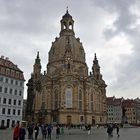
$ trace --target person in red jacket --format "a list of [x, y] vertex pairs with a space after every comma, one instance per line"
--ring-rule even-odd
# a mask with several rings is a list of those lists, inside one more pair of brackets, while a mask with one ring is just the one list
[[16, 127], [14, 129], [13, 136], [13, 140], [18, 140], [19, 139], [20, 129], [19, 124], [20, 126], [19, 121], [17, 121]]

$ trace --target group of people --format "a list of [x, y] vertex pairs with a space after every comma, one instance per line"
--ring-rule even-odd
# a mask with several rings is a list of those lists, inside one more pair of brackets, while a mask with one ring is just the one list
[[[27, 126], [28, 135], [28, 139], [33, 139], [33, 134], [34, 136], [34, 138], [37, 139], [39, 134], [39, 130], [40, 130], [42, 135], [42, 139], [45, 140], [47, 137], [47, 139], [51, 139], [51, 138], [53, 127], [51, 124], [41, 124], [43, 125], [33, 124], [33, 123]], [[14, 129], [13, 134], [13, 140], [25, 140], [26, 131], [25, 124], [23, 123], [20, 124], [18, 121]], [[108, 136], [113, 136], [113, 130], [116, 129], [117, 136], [121, 136], [119, 134], [119, 127], [118, 125], [114, 125], [110, 124], [107, 126], [107, 130]], [[56, 125], [56, 130], [55, 128], [56, 134], [56, 139], [59, 139], [60, 134], [63, 135], [64, 133], [64, 127], [59, 125]], [[85, 125], [85, 130], [87, 130], [89, 136], [91, 133], [91, 125]]]
[[119, 126], [117, 125], [111, 125], [111, 124], [107, 126], [107, 130], [108, 136], [113, 136], [113, 131], [116, 127], [116, 133], [118, 137], [120, 136], [119, 133]]
[[18, 121], [14, 129], [13, 136], [13, 140], [25, 140], [26, 130], [24, 127], [24, 124], [22, 124], [20, 125], [19, 121]]
[[[31, 125], [30, 123], [27, 127], [28, 135], [28, 139], [33, 139], [33, 136], [36, 140], [37, 139], [39, 134], [39, 130], [40, 130], [42, 135], [42, 139], [45, 140], [47, 137], [47, 139], [51, 139], [51, 138], [53, 127], [51, 124], [44, 124], [40, 125], [31, 123]], [[22, 123], [21, 126], [19, 122], [18, 121], [14, 129], [13, 136], [13, 140], [25, 140], [26, 130], [25, 126]], [[60, 134], [63, 135], [64, 133], [64, 128], [62, 125], [60, 128], [60, 125], [56, 125], [56, 139], [59, 139]]]

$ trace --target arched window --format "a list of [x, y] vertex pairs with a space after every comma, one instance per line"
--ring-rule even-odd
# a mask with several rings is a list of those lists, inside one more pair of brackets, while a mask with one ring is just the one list
[[66, 26], [66, 22], [63, 22], [63, 26], [64, 24], [63, 28], [66, 29], [67, 25]]
[[57, 109], [59, 107], [58, 102], [58, 91], [57, 88], [54, 92], [54, 109]]
[[71, 22], [69, 22], [69, 29], [73, 30], [71, 29], [73, 29], [72, 25], [73, 26]]
[[65, 104], [66, 108], [72, 108], [73, 104], [72, 106], [72, 88], [67, 88], [65, 92]]
[[94, 112], [94, 108], [93, 99], [93, 93], [92, 93], [90, 98], [90, 102], [91, 108], [90, 106], [92, 112], [93, 110]]
[[79, 90], [79, 99], [78, 102], [79, 100], [78, 106], [79, 104], [79, 110], [82, 110], [82, 90]]

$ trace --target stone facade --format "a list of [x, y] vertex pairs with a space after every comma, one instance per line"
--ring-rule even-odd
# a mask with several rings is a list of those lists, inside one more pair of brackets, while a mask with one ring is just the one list
[[54, 122], [66, 124], [100, 124], [106, 123], [106, 86], [105, 82], [102, 78], [100, 71], [100, 67], [95, 53], [92, 69], [92, 73], [88, 74], [88, 68], [85, 59], [85, 52], [82, 44], [80, 41], [80, 39], [75, 37], [74, 28], [74, 21], [68, 11], [66, 13], [62, 18], [61, 23], [61, 27], [60, 36], [55, 38], [55, 40], [52, 44], [51, 48], [49, 52], [49, 57], [47, 67], [47, 71], [44, 72], [44, 74], [41, 74], [41, 64], [39, 56], [39, 52], [38, 52], [33, 69], [33, 73], [27, 85], [28, 87], [27, 109], [27, 113], [28, 119], [35, 121], [44, 122], [49, 123]]

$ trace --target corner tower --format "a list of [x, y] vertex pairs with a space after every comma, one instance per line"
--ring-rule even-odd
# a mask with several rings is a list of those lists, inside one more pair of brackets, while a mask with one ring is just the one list
[[35, 60], [34, 67], [33, 65], [33, 70], [34, 78], [37, 79], [40, 77], [41, 71], [41, 65], [39, 56], [39, 52], [37, 52], [37, 56]]

